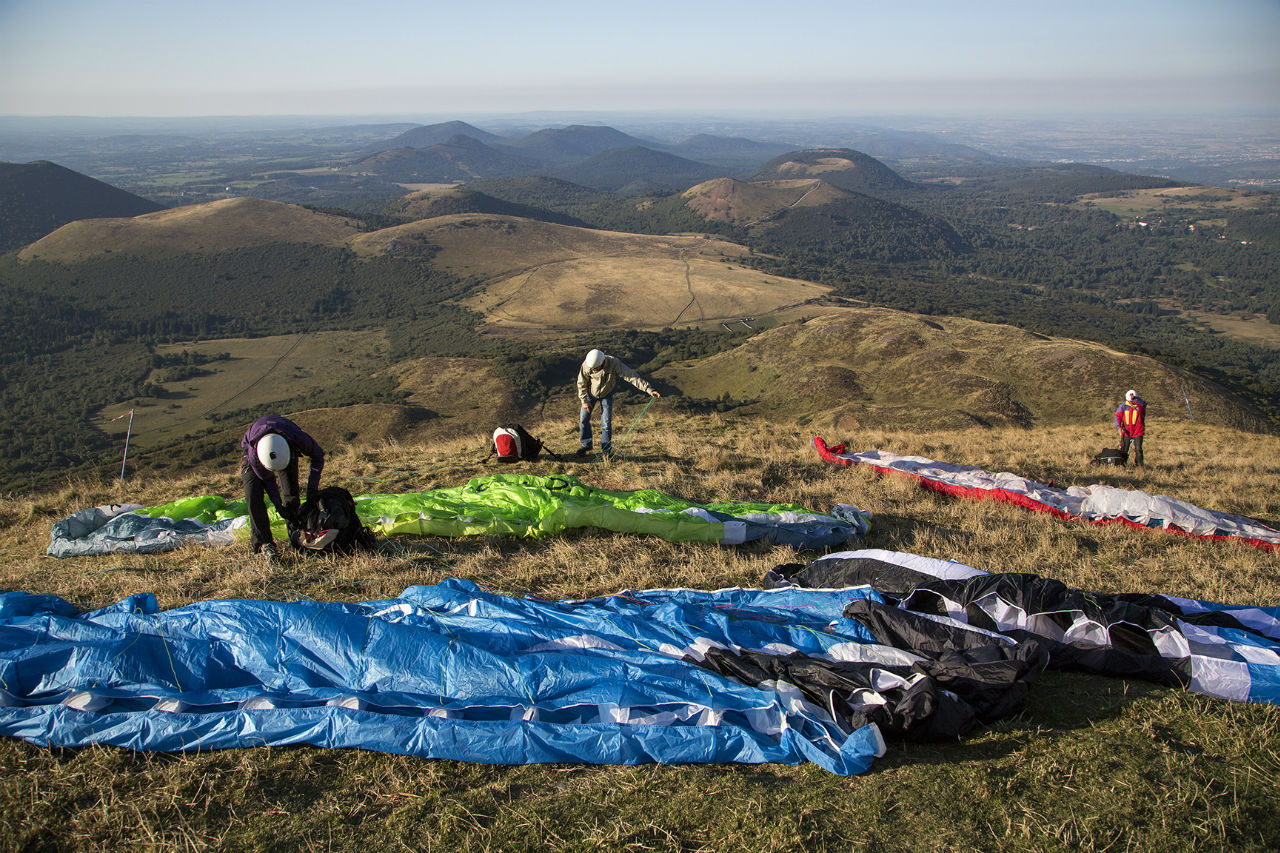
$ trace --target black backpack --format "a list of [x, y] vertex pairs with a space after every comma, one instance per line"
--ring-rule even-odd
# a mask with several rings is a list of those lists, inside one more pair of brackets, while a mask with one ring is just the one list
[[496, 455], [499, 463], [513, 463], [521, 461], [534, 461], [544, 451], [553, 458], [560, 459], [543, 442], [530, 434], [520, 424], [507, 424], [494, 430], [492, 438], [492, 447], [484, 462]]
[[307, 553], [318, 554], [334, 553], [343, 554], [374, 550], [376, 543], [374, 535], [361, 521], [356, 511], [355, 502], [350, 492], [343, 487], [330, 486], [310, 495], [299, 511], [300, 526], [290, 532], [290, 541], [294, 547]]
[[1093, 456], [1091, 462], [1097, 464], [1122, 467], [1126, 465], [1128, 456], [1127, 452], [1117, 449], [1108, 449], [1101, 452]]

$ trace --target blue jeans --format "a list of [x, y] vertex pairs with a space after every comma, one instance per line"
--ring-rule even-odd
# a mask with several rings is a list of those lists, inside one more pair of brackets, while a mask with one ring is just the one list
[[582, 448], [590, 448], [592, 444], [591, 410], [597, 401], [601, 404], [601, 450], [608, 453], [611, 449], [612, 425], [612, 403], [613, 395], [609, 394], [601, 398], [589, 397], [588, 408], [579, 407], [579, 421], [580, 441]]

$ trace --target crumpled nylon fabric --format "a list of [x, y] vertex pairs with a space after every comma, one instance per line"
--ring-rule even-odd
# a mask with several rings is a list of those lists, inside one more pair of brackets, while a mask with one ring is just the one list
[[[698, 504], [651, 489], [620, 491], [591, 488], [573, 477], [506, 474], [473, 479], [463, 486], [416, 493], [355, 495], [357, 511], [363, 523], [378, 535], [451, 537], [485, 535], [542, 539], [570, 528], [595, 527], [614, 531], [658, 536], [672, 542], [705, 542], [733, 545], [760, 540], [801, 549], [829, 548], [866, 535], [871, 516], [853, 506], [839, 505], [829, 515], [794, 505], [736, 502]], [[197, 496], [153, 507], [122, 505], [86, 509], [53, 525], [47, 554], [58, 557], [97, 554], [156, 552], [191, 544], [223, 544], [248, 537], [246, 502], [214, 496]], [[273, 531], [278, 538], [288, 538], [283, 522], [269, 505]]]
[[847, 452], [843, 444], [830, 448], [821, 437], [813, 437], [814, 446], [824, 460], [844, 465], [867, 465], [882, 473], [896, 473], [913, 477], [924, 487], [946, 494], [976, 499], [992, 499], [1055, 515], [1061, 518], [1096, 523], [1123, 523], [1131, 526], [1157, 528], [1204, 538], [1237, 540], [1268, 550], [1280, 550], [1280, 532], [1254, 519], [1207, 509], [1164, 495], [1155, 496], [1139, 490], [1126, 490], [1099, 484], [1061, 489], [1006, 472], [992, 473], [980, 468], [938, 461], [923, 457], [899, 455], [884, 451]]
[[884, 747], [875, 725], [851, 731], [788, 685], [742, 684], [698, 664], [711, 648], [839, 658], [844, 648], [869, 642], [869, 633], [840, 615], [845, 604], [874, 591], [650, 590], [587, 600], [554, 602], [489, 594], [468, 581], [452, 580], [433, 586], [412, 586], [396, 599], [355, 603], [215, 600], [162, 611], [151, 594], [135, 595], [110, 607], [84, 614], [55, 596], [0, 593], [0, 733], [44, 745], [110, 744], [137, 750], [170, 751], [305, 743], [499, 764], [574, 762], [603, 764], [813, 762], [838, 775], [864, 772]]

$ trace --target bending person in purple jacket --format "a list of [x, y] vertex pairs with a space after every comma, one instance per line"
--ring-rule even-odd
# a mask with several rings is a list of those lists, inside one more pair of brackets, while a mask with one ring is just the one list
[[252, 552], [263, 552], [269, 561], [275, 561], [278, 555], [270, 527], [264, 495], [270, 499], [291, 530], [299, 524], [298, 454], [304, 455], [310, 458], [310, 470], [307, 485], [308, 498], [317, 491], [324, 464], [324, 451], [316, 441], [289, 419], [279, 415], [268, 415], [259, 419], [249, 426], [241, 441], [245, 454], [242, 461], [241, 472], [250, 522]]

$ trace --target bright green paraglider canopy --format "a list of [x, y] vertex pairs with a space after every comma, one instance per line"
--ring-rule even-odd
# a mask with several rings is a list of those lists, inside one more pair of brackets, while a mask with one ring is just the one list
[[[836, 546], [867, 533], [870, 515], [845, 504], [821, 514], [797, 505], [744, 502], [697, 503], [651, 489], [620, 491], [591, 487], [573, 477], [502, 474], [473, 479], [463, 486], [414, 493], [357, 495], [355, 501], [360, 520], [376, 533], [385, 536], [458, 536], [485, 535], [540, 539], [570, 528], [596, 527], [614, 531], [652, 535], [674, 542], [705, 542], [731, 545], [759, 539], [804, 549]], [[166, 550], [160, 544], [174, 538], [173, 548], [191, 541], [214, 542], [213, 531], [222, 539], [248, 538], [246, 502], [200, 495], [157, 506], [123, 508], [115, 514], [103, 513], [104, 507], [83, 512], [106, 516], [99, 521], [73, 517], [55, 525], [51, 555], [129, 551], [128, 541], [147, 541], [146, 550]], [[274, 531], [285, 536], [284, 521], [269, 507]], [[76, 541], [72, 547], [59, 543], [61, 525], [61, 538]], [[163, 525], [166, 530], [158, 534], [154, 525]], [[85, 541], [100, 535], [102, 542]], [[109, 529], [114, 524], [127, 529]]]

